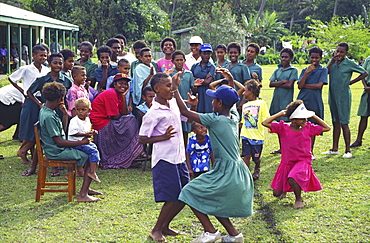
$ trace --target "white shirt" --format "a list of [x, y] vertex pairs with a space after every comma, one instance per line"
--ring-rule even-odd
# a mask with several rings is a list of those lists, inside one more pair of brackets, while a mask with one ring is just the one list
[[135, 56], [131, 53], [130, 52], [126, 52], [126, 55], [122, 56], [118, 56], [117, 59], [119, 60], [123, 58], [125, 58], [128, 62], [129, 60], [130, 66], [131, 64], [131, 63], [137, 60]]
[[85, 120], [81, 120], [77, 115], [71, 119], [69, 124], [68, 131], [68, 140], [73, 141], [80, 141], [85, 137], [79, 136], [70, 136], [79, 133], [87, 133], [92, 130], [91, 129], [92, 127], [89, 117], [88, 118], [87, 116]]
[[[192, 53], [190, 53], [185, 56], [186, 60], [185, 64], [188, 69], [186, 70], [191, 70], [191, 67], [196, 63], [200, 62], [202, 59], [199, 55], [198, 59], [196, 59], [193, 57]], [[209, 62], [214, 63], [212, 58], [210, 56], [210, 58]]]
[[[5, 105], [11, 105], [17, 102], [22, 103], [23, 103], [25, 98], [23, 94], [17, 89], [12, 85], [10, 84], [0, 88], [0, 102], [4, 104]], [[18, 84], [22, 89], [23, 87], [21, 86], [23, 86], [21, 82], [20, 84]]]
[[41, 65], [41, 69], [40, 73], [39, 71], [34, 64], [34, 63], [29, 64], [31, 65], [22, 66], [16, 71], [9, 76], [9, 79], [13, 82], [17, 83], [18, 81], [22, 79], [23, 87], [25, 95], [27, 91], [33, 82], [38, 78], [44, 76], [50, 72], [49, 68], [43, 65]]

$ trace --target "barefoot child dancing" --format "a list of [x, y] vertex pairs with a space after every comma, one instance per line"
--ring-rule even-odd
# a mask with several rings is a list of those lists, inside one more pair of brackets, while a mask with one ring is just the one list
[[[205, 232], [192, 242], [214, 242], [221, 239], [221, 233], [214, 227], [207, 215], [214, 215], [227, 231], [228, 235], [223, 238], [223, 242], [244, 242], [243, 234], [238, 232], [234, 227], [229, 217], [247, 217], [252, 215], [252, 203], [254, 190], [252, 177], [248, 168], [240, 157], [239, 152], [238, 127], [239, 117], [234, 105], [239, 99], [237, 92], [232, 88], [234, 85], [233, 78], [227, 69], [219, 68], [219, 70], [228, 81], [228, 85], [222, 85], [216, 91], [208, 89], [205, 93], [213, 98], [212, 104], [214, 112], [203, 114], [194, 112], [188, 109], [182, 99], [177, 89], [179, 82], [179, 78], [174, 80], [173, 87], [176, 100], [182, 115], [207, 127], [214, 153], [215, 161], [214, 167], [208, 172], [201, 175], [197, 178], [186, 185], [182, 190], [178, 199], [188, 204], [203, 226]], [[189, 103], [197, 103], [196, 99], [190, 99]]]
[[[305, 107], [302, 100], [296, 100], [288, 105], [286, 109], [279, 112], [264, 120], [261, 125], [269, 128], [272, 132], [278, 134], [281, 142], [281, 162], [276, 172], [270, 188], [273, 188], [273, 195], [281, 198], [285, 197], [286, 193], [293, 191], [295, 195], [295, 203], [293, 207], [297, 209], [304, 207], [303, 200], [301, 196], [301, 190], [306, 191], [317, 191], [322, 189], [320, 182], [312, 168], [311, 137], [319, 135], [330, 130], [330, 126], [321, 119], [312, 111], [308, 111]], [[272, 122], [277, 119], [284, 116], [288, 117], [292, 123], [285, 123], [284, 121], [276, 122]], [[306, 120], [311, 117], [318, 125], [314, 125]]]

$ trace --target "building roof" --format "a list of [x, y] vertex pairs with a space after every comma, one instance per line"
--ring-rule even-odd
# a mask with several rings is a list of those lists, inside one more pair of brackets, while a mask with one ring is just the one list
[[75, 25], [62, 21], [42, 15], [32, 12], [19, 8], [9, 5], [0, 2], [0, 22], [4, 22], [8, 23], [24, 25], [39, 26], [50, 28], [65, 30], [70, 30], [79, 31], [79, 26]]
[[172, 31], [172, 34], [178, 34], [185, 33], [189, 32], [195, 28], [193, 27], [188, 27], [190, 28], [186, 28], [178, 30]]

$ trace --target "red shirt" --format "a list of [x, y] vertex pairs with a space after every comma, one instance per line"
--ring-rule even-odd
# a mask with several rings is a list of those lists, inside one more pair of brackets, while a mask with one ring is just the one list
[[92, 122], [92, 129], [99, 130], [105, 127], [111, 120], [108, 116], [114, 116], [119, 115], [123, 108], [123, 101], [122, 96], [117, 93], [113, 87], [99, 94], [93, 101], [92, 104], [92, 108], [91, 112], [89, 116]]

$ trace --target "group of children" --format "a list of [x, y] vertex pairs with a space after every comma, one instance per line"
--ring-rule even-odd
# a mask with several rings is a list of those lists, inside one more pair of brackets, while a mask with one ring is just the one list
[[[168, 225], [187, 203], [204, 226], [204, 232], [193, 242], [214, 242], [222, 238], [224, 242], [243, 242], [243, 235], [234, 228], [228, 217], [246, 217], [252, 215], [253, 181], [260, 177], [261, 156], [264, 142], [264, 125], [279, 136], [280, 149], [271, 153], [282, 153], [281, 163], [271, 184], [274, 196], [282, 198], [288, 191], [294, 191], [295, 197], [294, 209], [304, 207], [300, 191], [316, 191], [322, 188], [312, 168], [313, 152], [315, 137], [331, 129], [323, 120], [322, 86], [327, 84], [327, 76], [329, 72], [329, 103], [334, 127], [332, 148], [323, 154], [338, 154], [338, 140], [342, 128], [346, 144], [345, 158], [351, 158], [350, 147], [360, 146], [363, 132], [366, 128], [368, 113], [359, 111], [361, 119], [357, 141], [350, 146], [348, 125], [351, 100], [349, 85], [365, 78], [368, 74], [364, 69], [347, 59], [348, 46], [345, 42], [339, 44], [327, 68], [320, 65], [322, 50], [316, 46], [309, 50], [310, 66], [304, 69], [298, 79], [298, 70], [290, 64], [295, 53], [287, 47], [280, 52], [281, 63], [271, 76], [269, 86], [275, 88], [269, 111], [267, 104], [259, 97], [262, 86], [262, 69], [255, 61], [260, 49], [257, 44], [252, 43], [247, 46], [245, 60], [238, 62], [242, 49], [239, 43], [234, 42], [216, 47], [217, 63], [213, 63], [211, 57], [213, 50], [211, 44], [204, 44], [200, 37], [192, 37], [189, 44], [192, 52], [188, 55], [176, 49], [176, 41], [168, 36], [160, 44], [165, 56], [156, 63], [152, 59], [152, 52], [143, 41], [136, 41], [133, 47], [138, 61], [129, 61], [122, 57], [125, 42], [113, 38], [97, 50], [99, 64], [92, 63], [93, 46], [88, 42], [80, 43], [80, 59], [76, 60], [73, 52], [69, 50], [51, 54], [47, 60], [52, 72], [43, 65], [47, 57], [47, 50], [42, 46], [34, 46], [33, 51], [33, 63], [18, 70], [9, 77], [12, 84], [26, 96], [21, 115], [21, 129], [19, 137], [24, 140], [17, 154], [28, 164], [26, 153], [34, 145], [33, 124], [40, 119], [42, 139], [46, 156], [52, 159], [67, 155], [76, 159], [80, 175], [85, 177], [78, 201], [97, 201], [101, 199], [89, 195], [97, 195], [101, 193], [88, 188], [92, 180], [100, 182], [96, 172], [100, 159], [98, 147], [87, 139], [98, 132], [91, 129], [91, 123], [88, 116], [91, 110], [91, 102], [98, 94], [113, 89], [125, 98], [119, 102], [119, 115], [133, 113], [140, 124], [138, 141], [143, 144], [153, 144], [152, 167], [155, 202], [165, 202], [150, 236], [154, 241], [165, 242], [164, 235], [178, 235]], [[213, 226], [207, 215], [214, 215], [229, 233], [223, 237]], [[31, 170], [24, 171], [24, 175], [35, 174], [37, 159], [34, 154]], [[298, 101], [294, 101], [294, 84], [298, 80]], [[256, 165], [252, 175], [249, 171], [251, 158]], [[352, 72], [359, 72], [360, 76], [350, 81]], [[53, 168], [52, 176], [59, 175], [58, 168]], [[23, 88], [19, 87], [16, 82], [23, 79]], [[239, 144], [241, 144], [243, 161], [240, 157]], [[125, 80], [123, 87], [116, 80]], [[364, 81], [366, 96], [368, 87]], [[88, 157], [89, 163], [82, 169]], [[190, 181], [189, 175], [197, 179]], [[188, 138], [190, 131], [195, 134]], [[63, 139], [68, 132], [68, 140]], [[230, 60], [225, 59], [227, 53]]]

